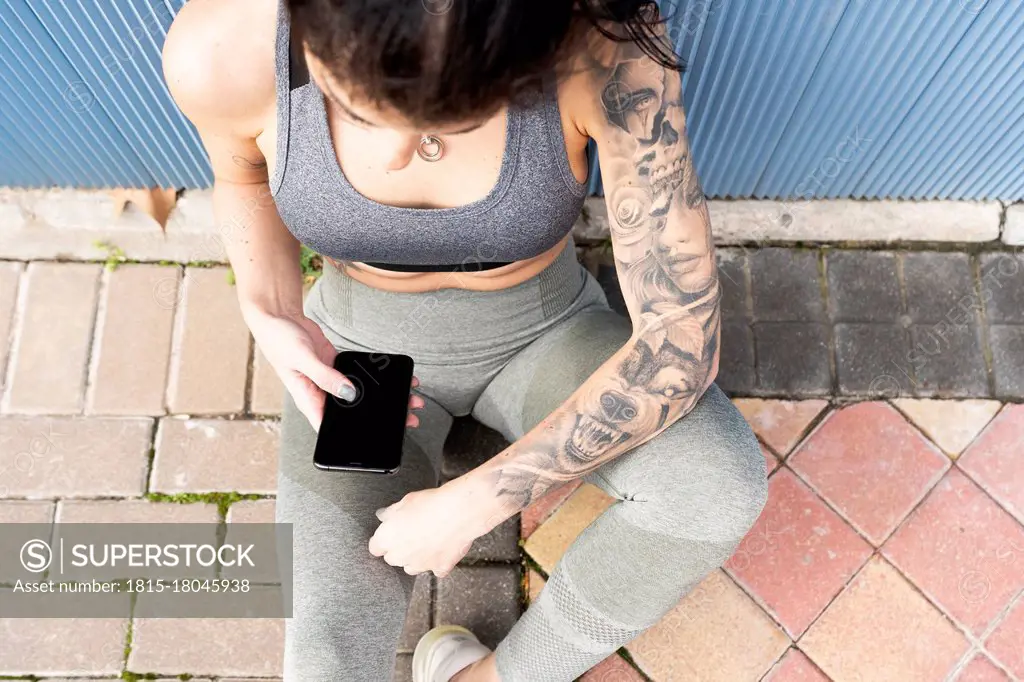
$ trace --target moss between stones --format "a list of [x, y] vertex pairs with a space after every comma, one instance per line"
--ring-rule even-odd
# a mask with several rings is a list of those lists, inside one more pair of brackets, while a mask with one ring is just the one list
[[146, 493], [145, 498], [154, 502], [185, 504], [203, 503], [216, 504], [221, 518], [225, 517], [229, 507], [236, 502], [246, 500], [268, 499], [268, 496], [259, 494], [244, 494], [236, 492], [219, 492], [215, 493], [178, 493], [174, 494], [152, 493]]

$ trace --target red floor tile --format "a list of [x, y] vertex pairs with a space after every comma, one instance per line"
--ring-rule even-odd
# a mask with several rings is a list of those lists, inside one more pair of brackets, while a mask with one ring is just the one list
[[756, 523], [725, 567], [745, 588], [762, 602], [793, 638], [798, 637], [858, 570], [872, 553], [872, 547], [863, 539], [789, 470], [782, 469], [770, 479], [768, 503]]
[[1010, 678], [987, 658], [982, 654], [978, 654], [972, 659], [961, 673], [955, 678], [955, 682], [1010, 682]]
[[582, 481], [577, 479], [550, 491], [521, 512], [521, 538], [526, 539], [578, 488]]
[[959, 466], [967, 472], [1020, 521], [1024, 523], [1024, 405], [1007, 405], [960, 459]]
[[864, 402], [839, 410], [828, 417], [822, 425], [789, 459], [790, 466], [796, 471], [876, 545], [880, 544], [904, 518], [950, 465], [949, 458], [929, 442], [892, 407], [882, 402]]
[[874, 557], [800, 640], [800, 647], [823, 672], [836, 682], [943, 682], [969, 648], [968, 642], [959, 630], [901, 576], [896, 569], [879, 557]]
[[883, 547], [884, 555], [941, 608], [976, 635], [980, 635], [1024, 586], [1024, 528], [960, 471], [953, 468], [939, 483]]
[[778, 665], [764, 678], [763, 682], [830, 682], [829, 678], [822, 673], [799, 649], [790, 649]]
[[756, 434], [776, 452], [784, 458], [797, 443], [813, 420], [827, 407], [828, 403], [824, 400], [814, 400], [792, 401], [749, 398], [735, 399], [734, 403], [744, 416]]
[[1019, 678], [1024, 679], [1024, 598], [1020, 598], [1005, 619], [988, 638], [985, 643], [988, 651], [991, 655]]

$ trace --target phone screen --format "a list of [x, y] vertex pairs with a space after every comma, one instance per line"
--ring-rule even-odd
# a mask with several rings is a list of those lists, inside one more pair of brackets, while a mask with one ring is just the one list
[[335, 356], [334, 367], [351, 381], [358, 393], [352, 402], [331, 395], [327, 396], [323, 420], [318, 434], [313, 463], [319, 468], [333, 470], [356, 470], [390, 474], [400, 466], [413, 372], [413, 360], [407, 355], [344, 351]]

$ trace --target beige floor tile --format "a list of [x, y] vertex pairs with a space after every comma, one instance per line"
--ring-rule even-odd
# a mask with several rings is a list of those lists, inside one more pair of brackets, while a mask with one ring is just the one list
[[164, 402], [170, 352], [174, 307], [167, 302], [168, 290], [180, 287], [180, 272], [177, 267], [135, 264], [125, 264], [106, 274], [105, 295], [100, 304], [90, 386], [87, 397], [86, 411], [91, 414], [140, 415], [159, 415], [165, 413]]
[[183, 290], [176, 321], [176, 344], [172, 358], [168, 391], [168, 405], [171, 413], [196, 414], [225, 414], [241, 412], [244, 406], [249, 349], [249, 334], [238, 305], [236, 289], [227, 282], [227, 268], [190, 268], [185, 271], [182, 284]]
[[658, 623], [626, 646], [634, 660], [645, 673], [658, 682], [757, 682], [783, 654], [790, 644], [790, 640], [753, 601], [720, 571], [715, 571], [698, 586]]
[[20, 327], [17, 331], [3, 404], [3, 411], [34, 414], [76, 414], [81, 412], [83, 405], [87, 363], [92, 337], [101, 266], [97, 264], [34, 262], [28, 265]]
[[525, 545], [526, 551], [546, 572], [550, 573], [566, 550], [580, 533], [595, 519], [615, 501], [596, 486], [588, 483], [579, 487], [553, 515], [531, 534]]
[[143, 494], [153, 426], [151, 419], [20, 416], [0, 416], [0, 472], [0, 496], [37, 497], [82, 497], [139, 496]]
[[276, 491], [276, 463], [279, 428], [276, 422], [252, 420], [188, 419], [169, 417], [160, 420], [156, 441], [156, 452], [151, 480], [151, 491], [170, 494], [185, 492], [235, 492], [272, 494]]
[[872, 559], [807, 632], [800, 642], [801, 649], [835, 682], [905, 682], [909, 680], [943, 680], [967, 650], [968, 643], [961, 633], [947, 620], [888, 563], [876, 557]]

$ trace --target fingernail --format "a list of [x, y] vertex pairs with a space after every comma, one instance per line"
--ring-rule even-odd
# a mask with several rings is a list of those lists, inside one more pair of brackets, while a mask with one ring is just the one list
[[375, 515], [379, 520], [381, 519], [381, 515], [385, 510], [387, 508], [379, 508], [375, 511]]
[[356, 397], [356, 390], [351, 384], [341, 384], [338, 389], [336, 395], [340, 398], [347, 401], [354, 401]]

